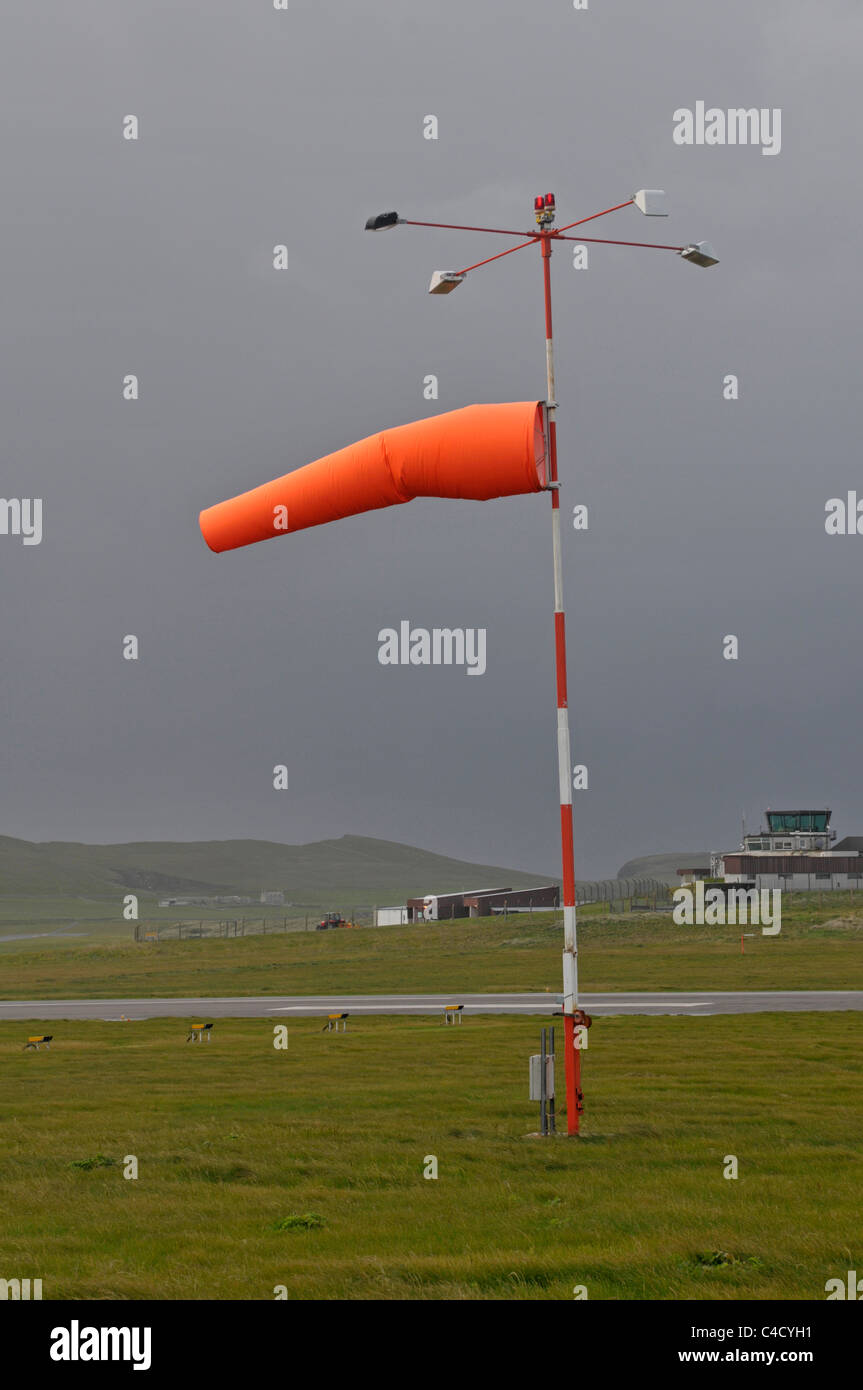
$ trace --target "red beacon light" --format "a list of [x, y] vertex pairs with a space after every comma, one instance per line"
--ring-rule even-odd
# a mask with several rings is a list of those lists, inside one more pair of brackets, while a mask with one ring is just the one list
[[548, 226], [553, 222], [555, 214], [555, 197], [551, 192], [544, 195], [537, 195], [534, 200], [535, 217], [537, 224], [543, 227]]

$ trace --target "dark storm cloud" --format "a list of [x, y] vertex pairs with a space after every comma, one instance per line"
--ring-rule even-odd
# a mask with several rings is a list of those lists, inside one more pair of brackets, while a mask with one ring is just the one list
[[[667, 0], [593, 0], [585, 13], [563, 3], [302, 3], [276, 14], [266, 0], [49, 6], [8, 4], [1, 64], [4, 280], [2, 339], [3, 496], [44, 498], [42, 545], [1, 535], [4, 833], [37, 839], [264, 838], [299, 842], [353, 831], [547, 873], [558, 872], [549, 506], [544, 496], [481, 504], [422, 501], [224, 556], [209, 554], [196, 529], [199, 509], [386, 426], [473, 402], [544, 396], [540, 269], [533, 249], [475, 274], [451, 299], [426, 296], [429, 275], [500, 249], [482, 237], [403, 228], [374, 237], [362, 231], [367, 214], [393, 207], [413, 218], [529, 227], [533, 193], [553, 188], [564, 221], [620, 201], [641, 186], [667, 188], [673, 217], [654, 222], [628, 209], [597, 225], [595, 234], [675, 243], [710, 238], [722, 263], [706, 273], [665, 254], [595, 246], [585, 273], [559, 248], [553, 262], [564, 510], [589, 505], [590, 531], [564, 534], [574, 760], [589, 765], [590, 790], [575, 794], [578, 876], [605, 876], [636, 853], [732, 846], [744, 807], [752, 819], [767, 802], [830, 803], [843, 832], [863, 832], [856, 738], [863, 671], [855, 623], [863, 538], [825, 536], [824, 502], [859, 486], [858, 59], [863, 22], [854, 4], [730, 1], [703, 8]], [[480, 680], [454, 669], [381, 667], [376, 634], [406, 618], [419, 626], [486, 627], [489, 669]], [[674, 145], [672, 113], [697, 103], [782, 109], [782, 150]], [[122, 401], [122, 377], [139, 375], [141, 400]], [[124, 634], [140, 637], [139, 662], [121, 660]], [[740, 401], [722, 401], [722, 377], [739, 375]], [[722, 660], [724, 634], [740, 636], [740, 661]], [[271, 270], [273, 245], [288, 244], [289, 271]], [[120, 138], [126, 113], [141, 120], [138, 143]], [[289, 765], [289, 791], [272, 790], [272, 767]], [[439, 376], [439, 401], [423, 400], [423, 378]], [[423, 116], [438, 116], [439, 140], [423, 140]]]

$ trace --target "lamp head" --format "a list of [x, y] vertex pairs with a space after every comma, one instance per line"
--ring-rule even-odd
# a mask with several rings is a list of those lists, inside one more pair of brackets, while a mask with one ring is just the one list
[[701, 241], [684, 246], [678, 254], [693, 264], [705, 268], [719, 263], [710, 243], [706, 241]]
[[665, 190], [651, 189], [640, 189], [633, 197], [632, 201], [642, 214], [648, 216], [668, 216]]
[[436, 271], [431, 278], [428, 293], [433, 294], [449, 294], [460, 284], [464, 281], [465, 275], [460, 273]]
[[375, 215], [368, 218], [365, 225], [365, 229], [375, 231], [388, 229], [397, 225], [401, 220], [396, 211], [392, 211]]

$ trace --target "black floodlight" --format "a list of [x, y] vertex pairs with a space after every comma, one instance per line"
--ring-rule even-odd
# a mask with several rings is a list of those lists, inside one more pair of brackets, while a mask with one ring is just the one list
[[390, 228], [398, 225], [400, 220], [399, 215], [394, 211], [383, 213], [368, 218], [365, 225], [365, 229], [376, 231]]

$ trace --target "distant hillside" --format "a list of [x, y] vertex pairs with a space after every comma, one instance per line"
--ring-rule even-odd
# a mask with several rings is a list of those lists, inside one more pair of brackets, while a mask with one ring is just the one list
[[691, 868], [710, 867], [710, 851], [702, 852], [685, 852], [647, 856], [627, 861], [619, 870], [617, 875], [619, 879], [629, 878], [652, 877], [669, 884], [679, 885], [680, 880], [676, 871], [680, 868]]
[[140, 894], [213, 896], [233, 894], [258, 896], [261, 890], [284, 890], [287, 902], [343, 906], [399, 903], [419, 894], [498, 886], [530, 888], [550, 882], [547, 877], [454, 859], [402, 844], [347, 834], [341, 838], [302, 845], [287, 845], [255, 840], [192, 842], [149, 842], [108, 845], [90, 845], [71, 842], [32, 842], [0, 836], [0, 895], [107, 899], [126, 889]]

